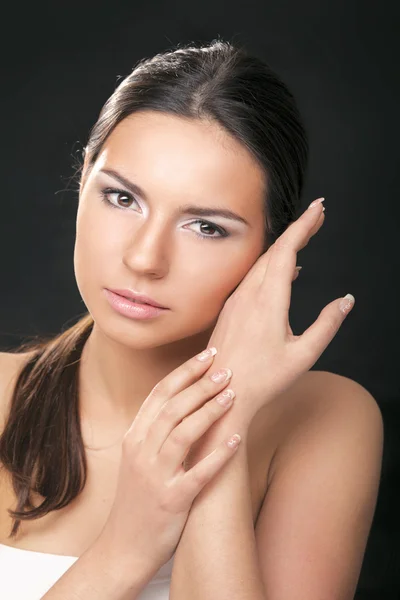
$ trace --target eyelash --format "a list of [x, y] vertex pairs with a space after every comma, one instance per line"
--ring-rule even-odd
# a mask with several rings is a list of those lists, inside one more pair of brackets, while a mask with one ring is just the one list
[[[124, 210], [124, 208], [117, 206], [111, 202], [107, 197], [111, 194], [122, 194], [133, 200], [137, 202], [136, 198], [131, 194], [123, 190], [119, 189], [110, 188], [106, 188], [101, 190], [101, 201], [111, 208], [121, 209]], [[205, 235], [194, 232], [197, 237], [203, 240], [206, 239], [219, 239], [229, 237], [230, 234], [228, 233], [222, 228], [216, 225], [211, 222], [199, 219], [189, 224], [204, 223], [211, 227], [221, 234], [218, 236]]]

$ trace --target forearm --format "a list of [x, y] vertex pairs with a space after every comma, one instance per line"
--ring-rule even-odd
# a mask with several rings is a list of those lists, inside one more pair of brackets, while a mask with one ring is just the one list
[[41, 600], [135, 600], [150, 578], [149, 574], [144, 572], [141, 566], [133, 561], [130, 569], [114, 559], [110, 561], [110, 556], [100, 544], [96, 543], [86, 551], [80, 557], [47, 592]]
[[217, 443], [236, 431], [242, 436], [242, 441], [232, 458], [195, 499], [175, 554], [170, 591], [171, 600], [218, 600], [264, 600], [265, 596], [256, 547], [252, 514], [250, 487], [247, 459], [247, 427], [235, 427], [235, 419], [228, 419], [228, 414], [225, 421], [213, 429], [205, 444], [201, 445], [201, 452], [196, 454], [194, 464], [214, 449]]

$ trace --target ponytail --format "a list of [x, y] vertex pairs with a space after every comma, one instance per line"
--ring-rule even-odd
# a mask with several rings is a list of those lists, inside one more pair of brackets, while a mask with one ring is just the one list
[[[5, 427], [0, 437], [0, 464], [11, 474], [13, 487], [17, 500], [17, 510], [7, 509], [14, 522], [9, 538], [17, 535], [21, 520], [32, 520], [43, 516], [51, 511], [65, 507], [83, 490], [87, 476], [87, 465], [80, 424], [79, 397], [79, 364], [83, 348], [93, 328], [93, 319], [88, 313], [74, 325], [54, 338], [26, 343], [17, 349], [17, 353], [29, 350], [31, 356], [18, 376], [11, 400], [11, 407]], [[43, 503], [35, 507], [31, 502], [30, 495], [32, 491], [44, 497]]]

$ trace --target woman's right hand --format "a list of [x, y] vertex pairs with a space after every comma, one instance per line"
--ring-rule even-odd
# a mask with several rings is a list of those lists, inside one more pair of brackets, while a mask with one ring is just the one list
[[187, 472], [183, 465], [185, 458], [193, 444], [219, 419], [227, 412], [232, 404], [224, 406], [217, 401], [227, 389], [230, 377], [222, 382], [213, 382], [210, 375], [204, 376], [213, 360], [211, 353], [203, 362], [193, 357], [170, 373], [155, 386], [144, 402], [123, 440], [122, 451], [116, 495], [109, 516], [99, 539], [118, 560], [119, 565], [141, 565], [150, 579], [173, 555], [182, 533], [193, 501], [206, 484], [220, 471], [233, 455], [237, 446], [228, 446], [228, 439]]

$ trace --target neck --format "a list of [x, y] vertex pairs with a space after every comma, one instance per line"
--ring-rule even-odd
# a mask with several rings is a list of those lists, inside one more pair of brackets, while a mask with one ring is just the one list
[[104, 434], [98, 435], [96, 441], [101, 444], [121, 438], [130, 426], [141, 406], [155, 385], [171, 372], [190, 358], [207, 347], [213, 328], [191, 337], [157, 347], [143, 348], [128, 347], [109, 337], [95, 325], [83, 349], [80, 364], [80, 408], [83, 420], [90, 422], [90, 429], [99, 432], [103, 425]]

